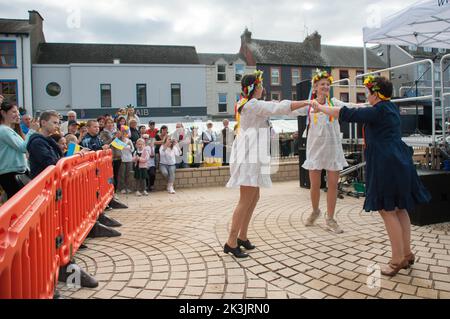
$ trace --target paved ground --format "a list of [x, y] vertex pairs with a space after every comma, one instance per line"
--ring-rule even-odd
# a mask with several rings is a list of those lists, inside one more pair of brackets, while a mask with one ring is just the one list
[[360, 212], [364, 199], [347, 198], [338, 201], [338, 219], [345, 232], [341, 235], [335, 235], [325, 231], [323, 218], [314, 228], [305, 228], [302, 223], [310, 211], [308, 191], [299, 189], [297, 182], [275, 184], [273, 189], [262, 191], [261, 198], [251, 225], [250, 238], [258, 247], [247, 261], [237, 261], [231, 256], [223, 255], [222, 247], [227, 237], [227, 230], [238, 195], [237, 191], [221, 188], [182, 190], [172, 197], [165, 193], [156, 193], [147, 198], [138, 198], [132, 195], [120, 198], [131, 207], [127, 210], [112, 211], [109, 215], [121, 221], [125, 225], [119, 229], [124, 236], [118, 238], [87, 240], [88, 249], [77, 253], [77, 262], [101, 281], [97, 289], [69, 289], [59, 284], [63, 296], [69, 298], [209, 298], [275, 298], [450, 298], [450, 224], [413, 228], [413, 248], [419, 258], [412, 270], [404, 271], [392, 279], [382, 277], [378, 287], [370, 289], [366, 282], [371, 282], [369, 265], [388, 262], [390, 256], [388, 240], [379, 215]]

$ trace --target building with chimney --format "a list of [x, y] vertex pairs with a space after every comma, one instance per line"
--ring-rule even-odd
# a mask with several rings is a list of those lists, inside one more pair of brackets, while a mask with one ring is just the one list
[[256, 66], [248, 66], [245, 58], [238, 54], [214, 54], [198, 53], [200, 65], [206, 65], [206, 81], [207, 103], [207, 112], [210, 117], [217, 120], [226, 119], [233, 119], [235, 112], [235, 103], [239, 100], [241, 91], [241, 79], [244, 74], [251, 74], [256, 70]]
[[0, 94], [12, 103], [16, 103], [20, 107], [25, 108], [29, 113], [33, 113], [32, 76], [32, 64], [36, 62], [37, 52], [40, 44], [45, 42], [43, 30], [43, 17], [36, 11], [29, 11], [29, 19], [0, 19]]
[[[269, 100], [297, 99], [296, 84], [303, 80], [311, 80], [313, 71], [318, 68], [324, 69], [331, 73], [336, 81], [348, 77], [353, 84], [357, 74], [362, 73], [364, 68], [363, 53], [363, 47], [334, 46], [321, 44], [321, 36], [317, 31], [305, 38], [303, 42], [293, 42], [253, 39], [250, 31], [247, 28], [241, 36], [241, 43], [240, 54], [244, 56], [249, 66], [255, 66], [259, 70], [265, 71], [265, 89]], [[365, 100], [365, 92], [363, 87], [350, 89], [344, 81], [341, 85], [334, 86], [332, 94], [338, 99], [349, 102], [359, 102]], [[373, 52], [369, 52], [368, 57], [369, 70], [378, 70], [386, 67], [386, 63]]]

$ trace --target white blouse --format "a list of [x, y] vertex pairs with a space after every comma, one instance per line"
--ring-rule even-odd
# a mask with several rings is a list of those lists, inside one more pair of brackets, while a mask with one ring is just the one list
[[291, 101], [273, 102], [269, 102], [251, 99], [244, 107], [241, 114], [241, 125], [240, 132], [233, 143], [230, 162], [230, 179], [226, 187], [231, 188], [243, 186], [256, 187], [271, 187], [272, 183], [270, 177], [271, 173], [270, 136], [270, 127], [269, 118], [274, 115], [291, 115]]
[[[302, 167], [307, 170], [319, 170], [340, 171], [345, 167], [349, 166], [345, 158], [342, 145], [342, 141], [340, 127], [338, 117], [331, 120], [329, 116], [323, 113], [313, 113], [313, 110], [309, 108], [304, 108], [293, 112], [296, 114], [302, 116], [308, 116], [308, 112], [310, 109], [309, 120], [310, 120], [307, 141], [306, 161], [303, 163]], [[332, 98], [332, 104], [337, 107], [347, 106], [350, 107], [356, 107], [360, 105], [349, 103], [345, 103], [335, 98]], [[317, 121], [314, 120], [316, 116]]]

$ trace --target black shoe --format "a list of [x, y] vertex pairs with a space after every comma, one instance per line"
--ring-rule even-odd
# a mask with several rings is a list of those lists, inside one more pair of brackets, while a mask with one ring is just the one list
[[224, 249], [224, 253], [226, 254], [231, 253], [237, 258], [245, 258], [249, 257], [249, 255], [245, 253], [242, 252], [239, 246], [235, 247], [237, 248], [232, 248], [226, 244], [225, 243]]
[[242, 246], [243, 247], [247, 250], [253, 250], [257, 247], [253, 245], [252, 245], [250, 241], [249, 240], [243, 241], [239, 239], [237, 241], [238, 246]]
[[81, 244], [79, 248], [79, 250], [83, 250], [88, 249], [88, 246], [84, 245], [86, 244]]

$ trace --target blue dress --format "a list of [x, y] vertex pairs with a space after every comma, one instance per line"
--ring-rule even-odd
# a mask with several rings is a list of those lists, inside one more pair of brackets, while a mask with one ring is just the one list
[[413, 150], [401, 140], [401, 121], [399, 109], [395, 104], [389, 101], [383, 101], [372, 107], [362, 108], [348, 108], [344, 106], [340, 112], [340, 120], [347, 122], [365, 123], [366, 146], [365, 150], [366, 164], [366, 197], [364, 206], [365, 212], [384, 210], [393, 212], [396, 208], [405, 209], [409, 212], [413, 210], [416, 204], [428, 203], [431, 199], [431, 195], [425, 188], [419, 178], [412, 160]]

